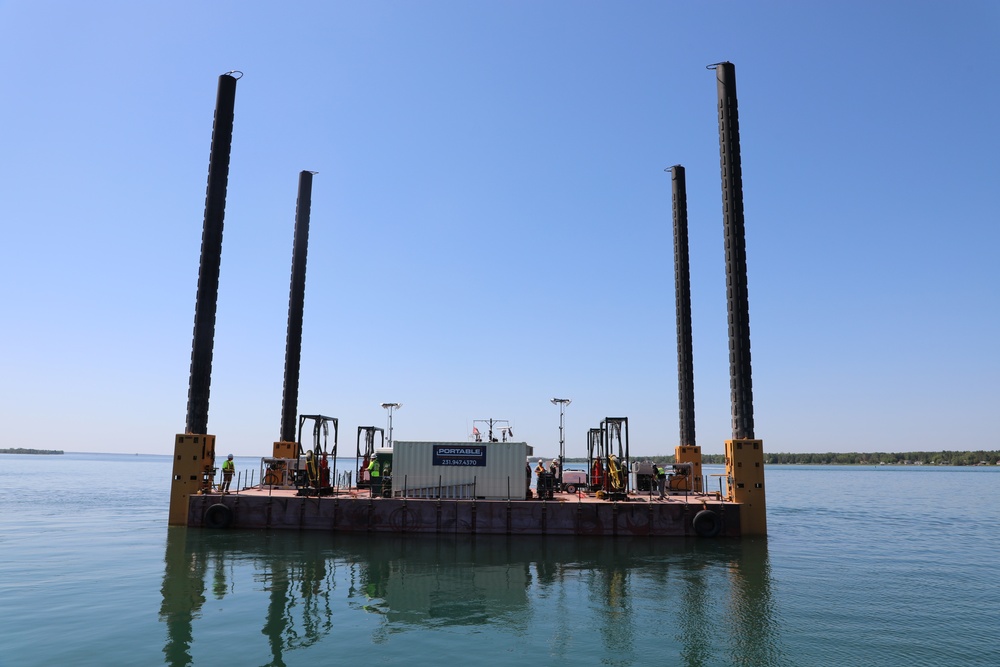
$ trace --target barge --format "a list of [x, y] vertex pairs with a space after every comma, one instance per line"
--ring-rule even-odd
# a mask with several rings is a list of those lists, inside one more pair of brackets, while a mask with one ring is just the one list
[[609, 502], [581, 492], [571, 495], [559, 492], [553, 500], [437, 499], [399, 497], [385, 498], [371, 496], [370, 492], [353, 490], [330, 496], [299, 496], [293, 491], [269, 490], [265, 487], [248, 489], [230, 495], [208, 494], [194, 496], [190, 499], [186, 524], [192, 527], [217, 529], [228, 528], [318, 530], [339, 533], [421, 533], [459, 535], [545, 535], [699, 537], [741, 537], [741, 504], [721, 500], [715, 495], [668, 496], [663, 500], [641, 496], [630, 496], [624, 501]]
[[[670, 537], [734, 537], [767, 535], [762, 441], [754, 437], [750, 361], [749, 323], [738, 120], [734, 67], [727, 62], [709, 66], [717, 77], [726, 261], [733, 438], [725, 442], [726, 466], [719, 492], [708, 492], [701, 471], [701, 448], [695, 444], [685, 181], [683, 166], [673, 166], [674, 238], [681, 443], [676, 449], [672, 475], [654, 491], [648, 475], [629, 462], [626, 418], [607, 418], [589, 432], [585, 488], [573, 488], [540, 475], [534, 494], [530, 488], [531, 468], [524, 465], [533, 448], [526, 443], [498, 442], [492, 437], [472, 443], [393, 442], [390, 429], [389, 446], [374, 450], [375, 427], [359, 427], [358, 466], [353, 484], [332, 485], [322, 466], [332, 452], [335, 469], [337, 418], [297, 414], [298, 389], [312, 171], [301, 171], [296, 211], [280, 440], [273, 443], [271, 461], [279, 464], [258, 485], [227, 492], [214, 487], [216, 436], [208, 434], [208, 404], [224, 214], [238, 71], [220, 75], [207, 189], [185, 433], [175, 437], [169, 523], [195, 528], [316, 530], [340, 533], [629, 536]], [[316, 420], [313, 449], [303, 450], [302, 427], [305, 420]], [[391, 475], [364, 477], [372, 460]], [[559, 470], [565, 460], [561, 410]], [[329, 452], [324, 440], [333, 426], [334, 446]], [[551, 399], [563, 408], [570, 399]], [[362, 431], [366, 436], [364, 453], [360, 448]], [[297, 473], [290, 484], [288, 471]]]
[[[375, 456], [392, 474], [376, 481], [341, 487], [323, 477], [319, 465], [310, 473], [311, 450], [297, 459], [266, 458], [272, 468], [277, 460], [303, 474], [290, 476], [296, 483], [285, 484], [289, 469], [279, 476], [269, 471], [260, 483], [222, 493], [212, 482], [215, 476], [213, 436], [177, 435], [170, 523], [210, 529], [320, 530], [335, 533], [376, 533], [460, 535], [545, 535], [685, 537], [736, 537], [765, 534], [762, 453], [761, 441], [727, 442], [726, 492], [704, 492], [699, 448], [686, 447], [674, 455], [689, 462], [675, 464], [660, 486], [638, 463], [618, 486], [609, 474], [598, 474], [615, 455], [591, 460], [585, 486], [538, 483], [530, 489], [531, 474], [524, 464], [528, 443], [439, 443], [396, 441], [391, 448], [379, 448]], [[485, 459], [481, 465], [459, 465], [447, 456], [468, 460]], [[278, 450], [297, 443], [274, 443]], [[359, 472], [365, 469], [366, 457], [359, 459]]]

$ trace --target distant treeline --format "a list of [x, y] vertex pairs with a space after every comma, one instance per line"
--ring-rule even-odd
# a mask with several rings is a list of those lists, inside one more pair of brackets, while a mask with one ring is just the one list
[[[843, 465], [950, 465], [955, 466], [996, 465], [1000, 459], [1000, 451], [954, 451], [879, 453], [766, 453], [765, 464]], [[639, 457], [634, 460], [650, 460], [659, 465], [671, 465], [674, 460], [674, 456], [655, 456], [651, 457]], [[725, 464], [725, 456], [721, 454], [704, 454], [702, 460], [704, 464]], [[586, 459], [567, 459], [568, 462], [586, 463]]]
[[44, 455], [62, 455], [65, 453], [61, 450], [45, 450], [21, 448], [0, 448], [0, 454], [21, 454]]
[[[765, 452], [765, 462], [771, 464], [796, 464], [871, 465], [885, 464], [902, 465], [948, 465], [959, 466], [984, 465], [996, 465], [1000, 458], [1000, 451], [945, 451], [923, 452], [881, 453], [836, 453], [790, 454], [783, 453], [771, 454]], [[719, 456], [720, 462], [724, 462], [724, 456]]]

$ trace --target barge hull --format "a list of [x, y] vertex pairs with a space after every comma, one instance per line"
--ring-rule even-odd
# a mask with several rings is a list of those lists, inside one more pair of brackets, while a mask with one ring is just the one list
[[[529, 535], [635, 536], [679, 537], [705, 535], [705, 518], [718, 525], [711, 536], [740, 537], [740, 505], [704, 497], [675, 497], [662, 501], [609, 502], [605, 501], [481, 500], [449, 500], [398, 498], [372, 498], [361, 496], [306, 497], [291, 495], [241, 493], [231, 495], [205, 494], [190, 497], [188, 527], [291, 530], [320, 530], [350, 533], [387, 533]], [[697, 531], [694, 518], [704, 511], [711, 511], [715, 517], [701, 517]]]

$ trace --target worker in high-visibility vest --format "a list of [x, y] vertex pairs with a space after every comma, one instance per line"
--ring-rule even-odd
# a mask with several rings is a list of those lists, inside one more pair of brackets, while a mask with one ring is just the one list
[[377, 457], [373, 457], [368, 467], [371, 480], [371, 496], [381, 495], [381, 488], [380, 465]]
[[227, 460], [222, 464], [223, 482], [221, 489], [223, 493], [228, 493], [229, 491], [231, 481], [235, 471], [234, 458], [232, 454], [229, 454]]

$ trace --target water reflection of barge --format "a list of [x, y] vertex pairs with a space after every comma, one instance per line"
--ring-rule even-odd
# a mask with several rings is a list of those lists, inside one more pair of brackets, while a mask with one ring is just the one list
[[[242, 634], [237, 646], [227, 644], [226, 655], [238, 664], [263, 664], [262, 653], [269, 651], [272, 665], [305, 663], [308, 647], [321, 646], [324, 653], [341, 651], [349, 637], [352, 647], [384, 641], [387, 635], [476, 626], [476, 633], [490, 628], [505, 642], [535, 641], [538, 631], [537, 613], [564, 622], [563, 636], [577, 638], [593, 632], [594, 647], [628, 665], [648, 659], [650, 642], [632, 641], [631, 633], [652, 617], [662, 624], [659, 632], [645, 635], [666, 638], [655, 647], [659, 655], [681, 655], [683, 664], [719, 663], [773, 665], [781, 644], [765, 540], [724, 541], [575, 538], [553, 540], [542, 537], [343, 535], [334, 540], [319, 532], [303, 531], [268, 540], [257, 531], [215, 532], [171, 528], [167, 534], [160, 620], [165, 629], [164, 657], [167, 665], [201, 664], [208, 643], [216, 639], [232, 610], [241, 609]], [[662, 614], [663, 609], [683, 609], [683, 613]], [[652, 590], [657, 601], [644, 603]], [[579, 661], [580, 653], [565, 656]]]
[[[220, 76], [208, 183], [194, 331], [186, 430], [175, 439], [169, 523], [194, 527], [302, 529], [342, 532], [461, 534], [730, 537], [767, 534], [762, 443], [754, 437], [750, 361], [749, 321], [735, 73], [731, 62], [709, 66], [716, 70], [723, 188], [733, 434], [726, 444], [725, 488], [710, 494], [700, 474], [701, 449], [695, 445], [685, 180], [683, 166], [673, 166], [674, 233], [681, 438], [674, 457], [686, 482], [662, 499], [629, 484], [629, 451], [613, 452], [604, 433], [597, 457], [590, 450], [588, 460], [601, 467], [588, 469], [588, 491], [568, 495], [561, 486], [532, 497], [525, 490], [524, 460], [531, 451], [527, 443], [394, 443], [391, 436], [387, 464], [393, 471], [387, 493], [382, 479], [345, 487], [322, 481], [322, 463], [327, 461], [325, 447], [303, 452], [301, 416], [298, 437], [295, 432], [302, 333], [306, 256], [313, 172], [300, 172], [293, 251], [281, 436], [273, 446], [272, 461], [293, 461], [297, 470], [305, 466], [307, 482], [291, 489], [271, 479], [233, 494], [216, 494], [211, 483], [215, 472], [215, 436], [207, 434], [208, 403], [225, 200], [228, 177], [237, 76], [232, 72]], [[332, 424], [336, 433], [337, 419], [316, 415], [316, 438]], [[601, 425], [621, 433], [623, 418], [607, 418]]]

